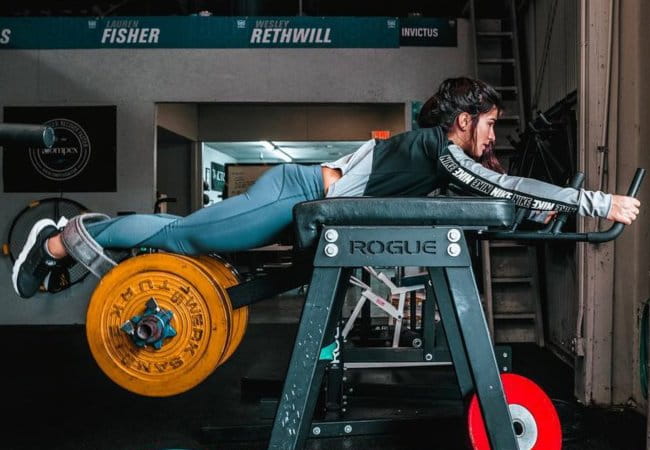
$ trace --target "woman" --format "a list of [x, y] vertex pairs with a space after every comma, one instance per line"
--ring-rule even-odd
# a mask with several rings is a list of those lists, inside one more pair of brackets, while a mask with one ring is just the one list
[[[285, 164], [270, 169], [245, 193], [195, 212], [184, 218], [167, 215], [130, 215], [90, 222], [75, 221], [75, 228], [68, 224], [61, 233], [52, 219], [44, 219], [35, 224], [13, 268], [12, 281], [17, 294], [26, 299], [35, 294], [52, 268], [69, 253], [78, 260], [83, 259], [89, 249], [98, 252], [93, 259], [79, 261], [100, 276], [102, 272], [91, 269], [94, 263], [106, 263], [102, 248], [125, 249], [143, 247], [190, 255], [239, 251], [270, 244], [279, 232], [292, 222], [292, 207], [300, 202], [329, 197], [352, 196], [422, 196], [452, 183], [470, 193], [511, 199], [519, 206], [548, 213], [566, 212], [599, 217], [628, 224], [636, 219], [640, 202], [631, 197], [560, 187], [535, 180], [504, 175], [493, 151], [495, 139], [494, 126], [502, 110], [500, 94], [484, 82], [463, 77], [445, 80], [423, 107], [419, 119], [420, 129], [400, 134], [384, 141], [368, 141], [353, 153], [333, 162], [315, 166]], [[77, 244], [86, 246], [79, 251]]]

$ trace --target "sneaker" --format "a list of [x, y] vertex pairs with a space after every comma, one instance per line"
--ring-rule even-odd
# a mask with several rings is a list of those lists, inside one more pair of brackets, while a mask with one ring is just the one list
[[45, 246], [45, 241], [50, 237], [59, 231], [54, 221], [50, 219], [41, 219], [33, 225], [26, 242], [19, 256], [15, 262], [13, 267], [12, 278], [13, 286], [16, 292], [20, 297], [27, 298], [31, 297], [38, 291], [46, 277], [53, 267], [57, 265], [57, 260], [49, 255], [46, 251]]
[[71, 284], [70, 273], [68, 268], [70, 265], [61, 263], [59, 260], [57, 263], [47, 275], [42, 284], [45, 290], [50, 293], [56, 293], [69, 288]]

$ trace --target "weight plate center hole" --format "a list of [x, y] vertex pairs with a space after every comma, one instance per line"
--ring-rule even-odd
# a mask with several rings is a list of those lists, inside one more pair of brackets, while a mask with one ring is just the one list
[[137, 336], [141, 339], [145, 340], [149, 339], [152, 335], [153, 331], [152, 327], [147, 324], [143, 324], [137, 327]]
[[523, 423], [521, 421], [517, 420], [513, 420], [513, 425], [516, 436], [519, 437], [523, 435], [525, 431], [525, 427]]

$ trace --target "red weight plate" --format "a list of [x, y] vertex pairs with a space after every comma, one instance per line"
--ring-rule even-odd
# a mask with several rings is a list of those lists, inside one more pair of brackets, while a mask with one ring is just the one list
[[[527, 378], [513, 374], [500, 374], [505, 394], [518, 435], [518, 442], [521, 450], [560, 450], [562, 443], [562, 435], [560, 421], [554, 406], [550, 399], [539, 386]], [[483, 418], [480, 409], [477, 395], [473, 394], [468, 411], [468, 423], [469, 433], [473, 449], [478, 450], [491, 450]]]

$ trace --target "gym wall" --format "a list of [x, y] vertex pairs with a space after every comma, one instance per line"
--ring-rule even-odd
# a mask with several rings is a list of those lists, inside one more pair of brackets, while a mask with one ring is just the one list
[[522, 18], [525, 25], [523, 31], [525, 40], [523, 47], [526, 57], [524, 68], [529, 76], [530, 92], [529, 101], [534, 110], [546, 110], [578, 88], [579, 38], [579, 2], [559, 2], [552, 0], [539, 0], [529, 3]]

